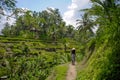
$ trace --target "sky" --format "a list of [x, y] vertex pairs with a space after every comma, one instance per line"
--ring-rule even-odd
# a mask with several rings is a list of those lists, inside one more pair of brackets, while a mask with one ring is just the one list
[[[48, 8], [48, 7], [53, 8], [58, 8], [64, 21], [65, 21], [67, 25], [71, 24], [72, 25], [75, 27], [77, 27], [76, 22], [77, 19], [80, 19], [81, 16], [80, 9], [89, 8], [90, 6], [90, 0], [17, 0], [17, 2], [16, 6], [19, 8], [29, 9], [30, 10], [39, 12], [40, 10], [40, 12]], [[6, 22], [4, 17], [3, 19], [2, 17], [2, 21], [0, 23], [0, 31], [3, 27], [2, 24], [4, 24]], [[11, 24], [16, 20], [12, 19], [8, 21], [11, 23]]]
[[47, 7], [58, 8], [60, 11], [62, 15], [67, 9], [67, 5], [70, 5], [71, 4], [71, 0], [36, 0], [32, 1], [28, 0], [17, 0], [17, 7], [26, 8], [27, 8], [34, 11], [40, 11], [45, 10]]
[[40, 11], [44, 10], [48, 7], [54, 8], [58, 8], [61, 14], [61, 17], [62, 15], [64, 21], [68, 24], [70, 24], [76, 27], [76, 19], [79, 19], [80, 17], [80, 11], [78, 10], [90, 7], [89, 1], [90, 2], [89, 0], [36, 0], [32, 1], [28, 0], [17, 0], [18, 4], [17, 2], [17, 7], [25, 8], [35, 11]]

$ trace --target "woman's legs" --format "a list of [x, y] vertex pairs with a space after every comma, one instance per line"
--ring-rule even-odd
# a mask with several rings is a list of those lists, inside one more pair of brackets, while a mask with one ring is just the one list
[[72, 64], [75, 65], [75, 54], [72, 54]]

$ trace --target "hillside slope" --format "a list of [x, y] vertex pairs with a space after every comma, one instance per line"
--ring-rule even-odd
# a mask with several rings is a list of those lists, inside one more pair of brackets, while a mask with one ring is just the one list
[[[47, 42], [39, 40], [16, 38], [8, 38], [0, 37], [0, 79], [21, 79], [38, 80], [45, 80], [49, 75], [52, 70], [52, 68], [58, 65], [61, 65], [66, 63], [70, 61], [70, 51], [73, 46], [77, 48], [79, 48], [79, 46], [74, 43], [70, 44], [70, 42], [69, 41], [73, 41], [71, 40], [69, 40], [68, 42], [69, 44], [68, 46], [67, 44], [66, 52], [65, 49], [64, 44], [60, 42], [56, 44], [51, 42]], [[67, 69], [66, 67], [65, 69]]]
[[[97, 46], [92, 54], [86, 64], [88, 65], [81, 71], [81, 68], [80, 70], [78, 66], [78, 68], [79, 72], [78, 70], [77, 80], [120, 80], [120, 77], [118, 75], [120, 74], [120, 70], [118, 69], [119, 65], [119, 59], [120, 59], [118, 54], [117, 53], [117, 51], [115, 54], [113, 49], [115, 49], [115, 48], [108, 46], [107, 39], [104, 43], [98, 46], [97, 44]], [[117, 54], [117, 56], [115, 55]]]

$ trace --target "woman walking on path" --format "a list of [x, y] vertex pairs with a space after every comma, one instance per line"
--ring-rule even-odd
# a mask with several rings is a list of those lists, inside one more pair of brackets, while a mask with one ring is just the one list
[[75, 59], [76, 55], [75, 48], [72, 48], [71, 53], [72, 61], [72, 65], [75, 65]]

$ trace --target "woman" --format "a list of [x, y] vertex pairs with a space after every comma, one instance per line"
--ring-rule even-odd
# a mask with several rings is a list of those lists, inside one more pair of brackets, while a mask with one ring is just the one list
[[75, 48], [72, 48], [71, 53], [72, 61], [72, 65], [75, 65], [75, 57], [76, 55]]

